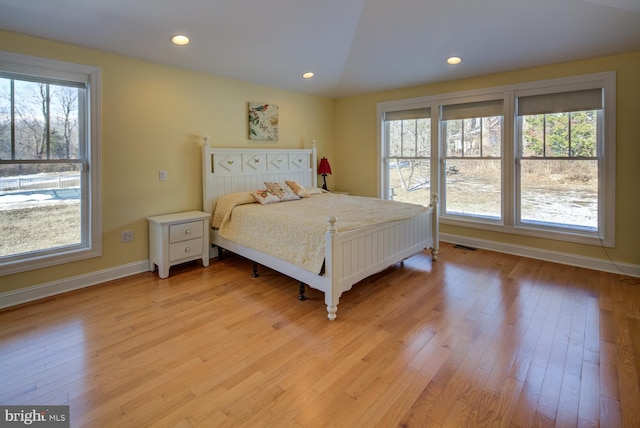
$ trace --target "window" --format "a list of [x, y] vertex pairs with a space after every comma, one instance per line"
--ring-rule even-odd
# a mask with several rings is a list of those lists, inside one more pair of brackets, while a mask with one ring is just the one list
[[443, 105], [441, 118], [442, 122], [444, 147], [444, 166], [442, 170], [444, 187], [441, 202], [444, 211], [447, 215], [477, 217], [496, 220], [502, 220], [502, 191], [501, 187], [502, 173], [501, 163], [502, 143], [502, 116], [503, 100]]
[[99, 71], [93, 68], [8, 53], [0, 51], [0, 237], [0, 274], [7, 274], [99, 255], [101, 250], [99, 182], [98, 107]]
[[593, 89], [580, 91], [522, 97], [517, 98], [518, 132], [519, 137], [517, 171], [519, 179], [518, 194], [518, 224], [537, 225], [553, 228], [572, 228], [595, 232], [598, 228], [599, 157], [601, 141], [602, 89]]
[[430, 200], [430, 177], [431, 167], [430, 163], [431, 145], [431, 121], [429, 108], [419, 108], [409, 110], [391, 111], [385, 113], [384, 124], [385, 142], [387, 140], [384, 170], [387, 194], [387, 199], [428, 205]]
[[[382, 198], [404, 200], [418, 188], [425, 194], [418, 201], [428, 201], [427, 192], [440, 194], [441, 223], [594, 245], [615, 246], [615, 72], [579, 76], [381, 103], [378, 108], [381, 163], [380, 186]], [[420, 174], [413, 173], [413, 164], [420, 165]]]

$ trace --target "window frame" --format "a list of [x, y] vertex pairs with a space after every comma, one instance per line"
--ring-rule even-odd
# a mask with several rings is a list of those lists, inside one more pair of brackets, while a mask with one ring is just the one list
[[[527, 87], [514, 91], [514, 152], [515, 156], [514, 169], [514, 196], [515, 200], [514, 223], [514, 228], [524, 234], [543, 238], [552, 239], [558, 235], [562, 236], [564, 240], [581, 243], [609, 247], [615, 247], [615, 147], [616, 143], [615, 130], [615, 71], [590, 75], [546, 81], [546, 85], [539, 87]], [[599, 130], [596, 143], [596, 155], [598, 167], [598, 226], [596, 231], [590, 231], [577, 228], [557, 226], [550, 224], [534, 224], [521, 221], [520, 206], [520, 162], [523, 158], [520, 151], [521, 131], [521, 117], [516, 116], [517, 112], [515, 106], [516, 100], [520, 97], [536, 95], [578, 91], [599, 88], [603, 89], [603, 105], [597, 119]]]
[[[406, 160], [429, 161], [431, 171], [431, 152], [433, 143], [430, 139], [429, 152], [429, 156], [422, 156], [418, 155], [417, 144], [415, 148], [416, 154], [413, 156], [392, 156], [387, 145], [382, 148], [382, 154], [381, 158], [383, 163], [381, 171], [383, 182], [388, 184], [390, 180], [389, 171], [389, 161], [394, 160], [397, 162], [401, 160]], [[413, 106], [406, 109], [389, 110], [382, 112], [382, 129], [381, 131], [385, 137], [385, 142], [389, 135], [389, 128], [386, 126], [389, 121], [386, 117], [387, 113], [396, 113], [414, 110], [429, 110], [429, 114], [419, 118], [431, 121], [431, 113], [429, 107], [417, 107]], [[390, 186], [386, 185], [381, 191], [384, 199], [390, 199]], [[430, 171], [430, 184], [432, 176]], [[425, 204], [425, 205], [429, 203], [428, 199]], [[431, 123], [428, 125], [431, 127]]]
[[[481, 224], [503, 226], [506, 213], [505, 193], [504, 190], [506, 182], [504, 173], [505, 167], [506, 125], [505, 106], [507, 103], [503, 92], [490, 92], [480, 95], [455, 97], [453, 95], [439, 103], [438, 115], [437, 119], [441, 137], [438, 142], [439, 172], [440, 177], [439, 184], [439, 188], [441, 216], [445, 223], [459, 224], [460, 221], [463, 225], [468, 223], [475, 224]], [[447, 153], [446, 128], [446, 124], [443, 118], [443, 110], [448, 106], [490, 102], [499, 101], [502, 103], [502, 122], [501, 153], [499, 158], [493, 158], [487, 157], [483, 159], [499, 159], [501, 166], [500, 182], [501, 188], [501, 197], [500, 218], [494, 218], [475, 215], [467, 215], [460, 213], [446, 213], [446, 206], [447, 194], [446, 189], [446, 163], [448, 158]]]
[[[72, 262], [102, 255], [101, 195], [100, 128], [100, 87], [101, 73], [99, 68], [95, 67], [30, 56], [0, 50], [0, 70], [19, 75], [36, 76], [45, 79], [84, 83], [86, 88], [84, 122], [78, 126], [83, 128], [84, 140], [80, 149], [80, 160], [82, 164], [81, 185], [81, 222], [83, 229], [81, 233], [81, 242], [76, 245], [54, 248], [2, 257], [0, 261], [0, 276], [7, 275]], [[6, 163], [24, 163], [17, 159]]]
[[[453, 216], [445, 214], [441, 204], [440, 223], [452, 225], [540, 238], [609, 247], [615, 247], [615, 157], [616, 135], [615, 131], [616, 71], [610, 71], [585, 75], [573, 76], [451, 93], [377, 103], [378, 125], [378, 196], [385, 197], [383, 176], [385, 164], [382, 154], [385, 148], [383, 129], [384, 111], [407, 109], [411, 106], [430, 107], [432, 116], [431, 157], [431, 192], [443, 195], [443, 170], [445, 150], [441, 107], [448, 104], [504, 98], [502, 168], [502, 221], [487, 220], [479, 217]], [[601, 127], [601, 143], [598, 150], [598, 230], [594, 232], [566, 227], [551, 227], [518, 222], [519, 215], [516, 205], [517, 190], [520, 183], [516, 180], [518, 172], [517, 162], [519, 151], [519, 139], [516, 112], [516, 100], [518, 96], [564, 92], [595, 88], [603, 88], [603, 107]]]
[[[377, 196], [383, 199], [389, 199], [389, 188], [388, 184], [389, 178], [388, 164], [389, 156], [388, 150], [385, 139], [386, 135], [385, 114], [387, 113], [408, 110], [430, 109], [431, 115], [431, 134], [430, 160], [431, 164], [430, 173], [430, 193], [434, 193], [434, 184], [437, 180], [437, 174], [434, 174], [433, 162], [434, 150], [438, 143], [434, 139], [434, 132], [433, 109], [432, 103], [425, 97], [417, 97], [417, 98], [379, 103], [377, 107], [378, 127], [377, 133], [378, 143], [377, 157], [376, 161], [378, 166], [376, 169], [377, 179]], [[421, 160], [427, 159], [422, 156]], [[425, 205], [430, 204], [427, 200]], [[437, 130], [435, 134], [437, 137]]]

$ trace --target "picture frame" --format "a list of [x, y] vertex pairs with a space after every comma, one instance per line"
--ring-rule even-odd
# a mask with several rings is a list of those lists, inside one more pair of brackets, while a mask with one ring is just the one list
[[248, 115], [249, 137], [250, 140], [262, 141], [277, 141], [279, 137], [278, 133], [279, 129], [279, 109], [277, 105], [271, 104], [253, 102], [249, 102]]

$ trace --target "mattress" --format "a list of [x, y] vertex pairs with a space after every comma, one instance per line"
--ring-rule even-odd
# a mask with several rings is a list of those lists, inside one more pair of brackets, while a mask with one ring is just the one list
[[243, 192], [221, 197], [218, 201], [211, 225], [217, 228], [219, 235], [238, 244], [267, 253], [315, 274], [321, 272], [325, 251], [325, 236], [329, 227], [328, 219], [335, 215], [337, 234], [381, 223], [396, 221], [424, 214], [429, 210], [425, 206], [381, 199], [327, 193], [317, 194], [307, 198], [264, 205], [253, 202]]

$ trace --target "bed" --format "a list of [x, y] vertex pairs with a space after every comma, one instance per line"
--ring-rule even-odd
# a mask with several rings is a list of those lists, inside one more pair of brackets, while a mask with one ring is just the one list
[[[317, 155], [315, 145], [309, 149], [256, 149], [212, 148], [206, 143], [203, 147], [203, 210], [212, 214], [212, 226], [210, 230], [210, 258], [216, 257], [222, 249], [241, 255], [257, 264], [265, 266], [299, 281], [302, 290], [305, 284], [324, 293], [329, 320], [335, 320], [340, 296], [358, 282], [426, 249], [431, 249], [432, 259], [437, 261], [438, 251], [438, 203], [436, 195], [432, 195], [430, 204], [402, 218], [386, 217], [381, 221], [366, 225], [352, 224], [349, 220], [349, 211], [355, 212], [353, 207], [375, 199], [328, 194], [317, 188]], [[292, 182], [312, 191], [313, 195], [305, 200], [284, 202], [287, 212], [296, 212], [306, 204], [317, 204], [312, 210], [318, 210], [318, 201], [322, 201], [321, 205], [333, 206], [342, 200], [349, 208], [341, 214], [329, 215], [310, 226], [295, 228], [299, 235], [290, 239], [299, 240], [301, 230], [321, 229], [320, 241], [310, 245], [315, 248], [319, 248], [321, 260], [306, 265], [288, 259], [281, 254], [255, 245], [229, 238], [226, 225], [220, 228], [220, 222], [234, 217], [239, 222], [241, 210], [247, 211], [269, 207], [265, 205], [230, 202], [235, 196], [265, 188], [265, 182], [278, 183]], [[377, 200], [385, 204], [397, 204], [388, 211], [393, 213], [400, 203]], [[230, 211], [225, 215], [219, 214], [223, 207]], [[264, 220], [272, 216], [263, 214], [259, 217]], [[383, 212], [377, 208], [369, 211]], [[312, 239], [318, 239], [316, 232]]]

